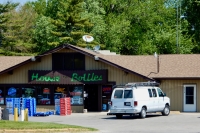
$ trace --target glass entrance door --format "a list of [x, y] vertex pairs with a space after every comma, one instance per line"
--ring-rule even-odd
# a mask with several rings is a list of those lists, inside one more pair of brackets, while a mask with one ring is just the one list
[[102, 111], [106, 111], [110, 109], [109, 108], [108, 101], [109, 103], [111, 99], [112, 89], [112, 85], [105, 85], [107, 86], [102, 86]]

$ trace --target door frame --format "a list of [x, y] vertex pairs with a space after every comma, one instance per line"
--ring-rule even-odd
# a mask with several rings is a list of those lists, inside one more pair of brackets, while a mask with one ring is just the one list
[[[196, 84], [184, 84], [183, 87], [183, 112], [196, 112], [197, 110], [197, 98], [196, 100], [197, 92], [197, 88], [196, 90], [197, 86]], [[194, 96], [193, 94], [194, 98], [194, 104], [192, 105], [188, 105], [188, 108], [190, 108], [190, 110], [186, 109], [187, 104], [186, 106], [185, 101], [186, 100], [185, 97], [185, 88], [187, 87], [194, 87]], [[190, 106], [192, 107], [189, 107]]]

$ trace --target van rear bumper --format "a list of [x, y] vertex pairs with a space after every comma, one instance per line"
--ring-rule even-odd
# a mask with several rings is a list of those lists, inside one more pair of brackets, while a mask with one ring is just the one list
[[140, 113], [140, 111], [136, 109], [125, 109], [127, 110], [121, 109], [114, 110], [116, 109], [112, 110], [108, 110], [110, 111], [106, 114], [109, 115], [118, 115], [116, 114], [125, 115], [132, 115]]
[[120, 115], [118, 114], [123, 115], [135, 115], [139, 113], [107, 113], [107, 115]]

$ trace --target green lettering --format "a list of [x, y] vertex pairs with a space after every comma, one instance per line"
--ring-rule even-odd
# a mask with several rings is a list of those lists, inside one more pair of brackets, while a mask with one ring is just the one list
[[94, 79], [94, 73], [92, 73], [92, 76], [90, 80], [92, 81], [96, 81]]
[[98, 81], [99, 79], [98, 80], [98, 75], [95, 75], [94, 77], [94, 81]]
[[55, 77], [46, 76], [42, 76], [38, 77], [38, 73], [36, 74], [33, 73], [31, 77], [31, 80], [42, 81], [49, 82], [47, 81], [54, 82], [54, 81], [59, 82], [60, 81], [60, 77], [59, 76]]
[[99, 81], [100, 81], [104, 80], [102, 78], [102, 76], [103, 75], [99, 76]]
[[38, 79], [38, 72], [35, 76], [34, 74], [34, 72], [31, 77], [31, 80], [37, 79], [36, 80]]
[[78, 74], [74, 73], [73, 72], [71, 80], [72, 82], [77, 81], [76, 78], [77, 80], [77, 75]]
[[54, 80], [55, 78], [54, 82], [56, 80], [58, 83], [60, 81], [60, 77], [55, 77]]
[[92, 73], [90, 73], [86, 74], [86, 73], [81, 76], [80, 77], [77, 73], [73, 73], [72, 76], [71, 80], [72, 82], [79, 81], [86, 81], [84, 82], [89, 81], [101, 81], [102, 79], [102, 75], [95, 75], [95, 73], [90, 74]]

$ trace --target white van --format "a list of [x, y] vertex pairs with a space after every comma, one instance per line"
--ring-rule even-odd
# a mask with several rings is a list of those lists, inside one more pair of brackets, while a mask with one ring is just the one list
[[115, 86], [111, 96], [110, 109], [108, 114], [106, 115], [116, 115], [117, 118], [122, 118], [123, 115], [132, 115], [139, 114], [140, 118], [145, 118], [147, 113], [152, 113], [161, 112], [163, 116], [168, 116], [170, 112], [170, 100], [162, 91], [159, 87], [157, 87], [159, 84], [155, 82], [138, 82], [134, 83], [129, 83], [123, 86]]

